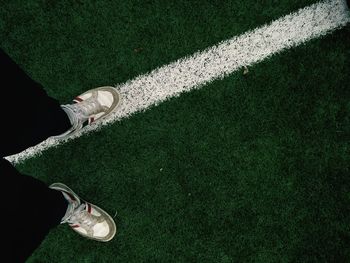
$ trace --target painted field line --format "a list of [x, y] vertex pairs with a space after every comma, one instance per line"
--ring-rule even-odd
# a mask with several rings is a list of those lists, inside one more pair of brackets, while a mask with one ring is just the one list
[[109, 118], [95, 125], [86, 127], [80, 132], [64, 141], [58, 141], [51, 138], [18, 154], [6, 157], [10, 162], [17, 163], [40, 153], [49, 148], [70, 140], [114, 122], [118, 121], [135, 113], [143, 111], [170, 98], [200, 87], [216, 79], [222, 78], [245, 66], [259, 62], [272, 55], [305, 42], [313, 38], [319, 37], [345, 25], [350, 21], [349, 14], [345, 1], [341, 0], [326, 0], [301, 9], [295, 12], [256, 29], [222, 42], [214, 46], [198, 52], [191, 56], [180, 59], [172, 63], [156, 69], [149, 73], [136, 78], [116, 87], [121, 92], [122, 98], [121, 108]]

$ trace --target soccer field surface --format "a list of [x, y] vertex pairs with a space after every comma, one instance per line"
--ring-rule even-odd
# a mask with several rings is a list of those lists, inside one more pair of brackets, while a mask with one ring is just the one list
[[[63, 182], [89, 201], [101, 206], [115, 218], [118, 229], [116, 237], [108, 243], [97, 243], [80, 237], [65, 224], [53, 230], [28, 262], [350, 262], [350, 144], [350, 62], [350, 39], [349, 12], [344, 10], [344, 2], [340, 0], [318, 2], [309, 0], [229, 1], [33, 1], [0, 1], [0, 45], [36, 80], [43, 84], [48, 93], [64, 103], [88, 89], [105, 85], [115, 85], [125, 93], [126, 102], [122, 112], [99, 129], [93, 129], [61, 144], [50, 142], [13, 160], [19, 170], [48, 183]], [[206, 63], [187, 64], [202, 55]], [[267, 35], [265, 25], [275, 25], [273, 33]]]

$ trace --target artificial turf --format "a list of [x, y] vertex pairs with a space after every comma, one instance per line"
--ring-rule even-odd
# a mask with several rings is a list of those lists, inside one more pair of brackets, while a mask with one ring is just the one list
[[[109, 126], [101, 130], [48, 150], [41, 155], [17, 165], [18, 169], [48, 183], [59, 181], [67, 184], [84, 198], [103, 207], [115, 217], [118, 227], [118, 235], [110, 243], [99, 243], [83, 239], [66, 226], [60, 226], [53, 230], [28, 262], [350, 262], [350, 175], [349, 171], [350, 107], [350, 63], [350, 26], [330, 35], [284, 52], [250, 68], [248, 74], [237, 72], [228, 77]], [[142, 0], [137, 4], [107, 1], [99, 2], [61, 1], [10, 1], [1, 12], [1, 46], [11, 54], [38, 80], [42, 82], [49, 93], [62, 100], [66, 100], [88, 87], [121, 82], [175, 59], [276, 18], [311, 1], [285, 1], [264, 3], [249, 0], [240, 5], [234, 0], [226, 4], [203, 1], [168, 3]], [[7, 10], [17, 9], [18, 22]]]
[[0, 45], [6, 51], [36, 80], [43, 84], [48, 93], [63, 102], [69, 102], [72, 97], [90, 88], [102, 85], [110, 85], [122, 83], [136, 76], [195, 52], [271, 21], [317, 1], [307, 0], [229, 1], [184, 0], [176, 1], [129, 1], [113, 0], [105, 1], [84, 0], [64, 0], [60, 1], [48, 0], [0, 0]]

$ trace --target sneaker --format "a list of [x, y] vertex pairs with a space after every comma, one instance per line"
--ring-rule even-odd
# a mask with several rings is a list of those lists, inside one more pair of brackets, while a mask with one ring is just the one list
[[118, 91], [113, 87], [108, 86], [104, 86], [89, 90], [78, 96], [74, 99], [72, 104], [61, 105], [62, 109], [66, 112], [71, 122], [72, 126], [68, 131], [62, 134], [52, 137], [60, 139], [65, 138], [72, 135], [81, 129], [85, 126], [102, 119], [106, 117], [114, 111], [120, 103], [120, 95]]
[[76, 232], [81, 235], [87, 238], [99, 241], [106, 242], [111, 240], [115, 236], [116, 232], [116, 226], [114, 221], [110, 215], [102, 209], [95, 205], [89, 203], [83, 200], [66, 185], [61, 183], [55, 183], [49, 186], [52, 189], [57, 190], [62, 192], [64, 196], [67, 200], [69, 204], [66, 214], [62, 219], [61, 224], [68, 223], [71, 228]]

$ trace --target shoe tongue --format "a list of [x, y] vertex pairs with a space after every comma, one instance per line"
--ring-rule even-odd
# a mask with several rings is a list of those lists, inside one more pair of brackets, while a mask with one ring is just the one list
[[61, 192], [66, 200], [67, 200], [68, 204], [66, 212], [64, 216], [61, 220], [61, 222], [63, 222], [65, 221], [71, 216], [75, 209], [77, 209], [80, 205], [80, 200], [77, 200], [74, 196], [67, 192], [63, 191], [61, 191]]
[[70, 204], [74, 204], [76, 207], [80, 205], [80, 200], [78, 199], [73, 195], [65, 191], [61, 191], [63, 195], [68, 202]]
[[68, 202], [68, 204], [67, 209], [65, 214], [61, 220], [61, 223], [63, 223], [67, 222], [74, 212], [76, 208], [76, 204], [74, 203], [72, 203]]

